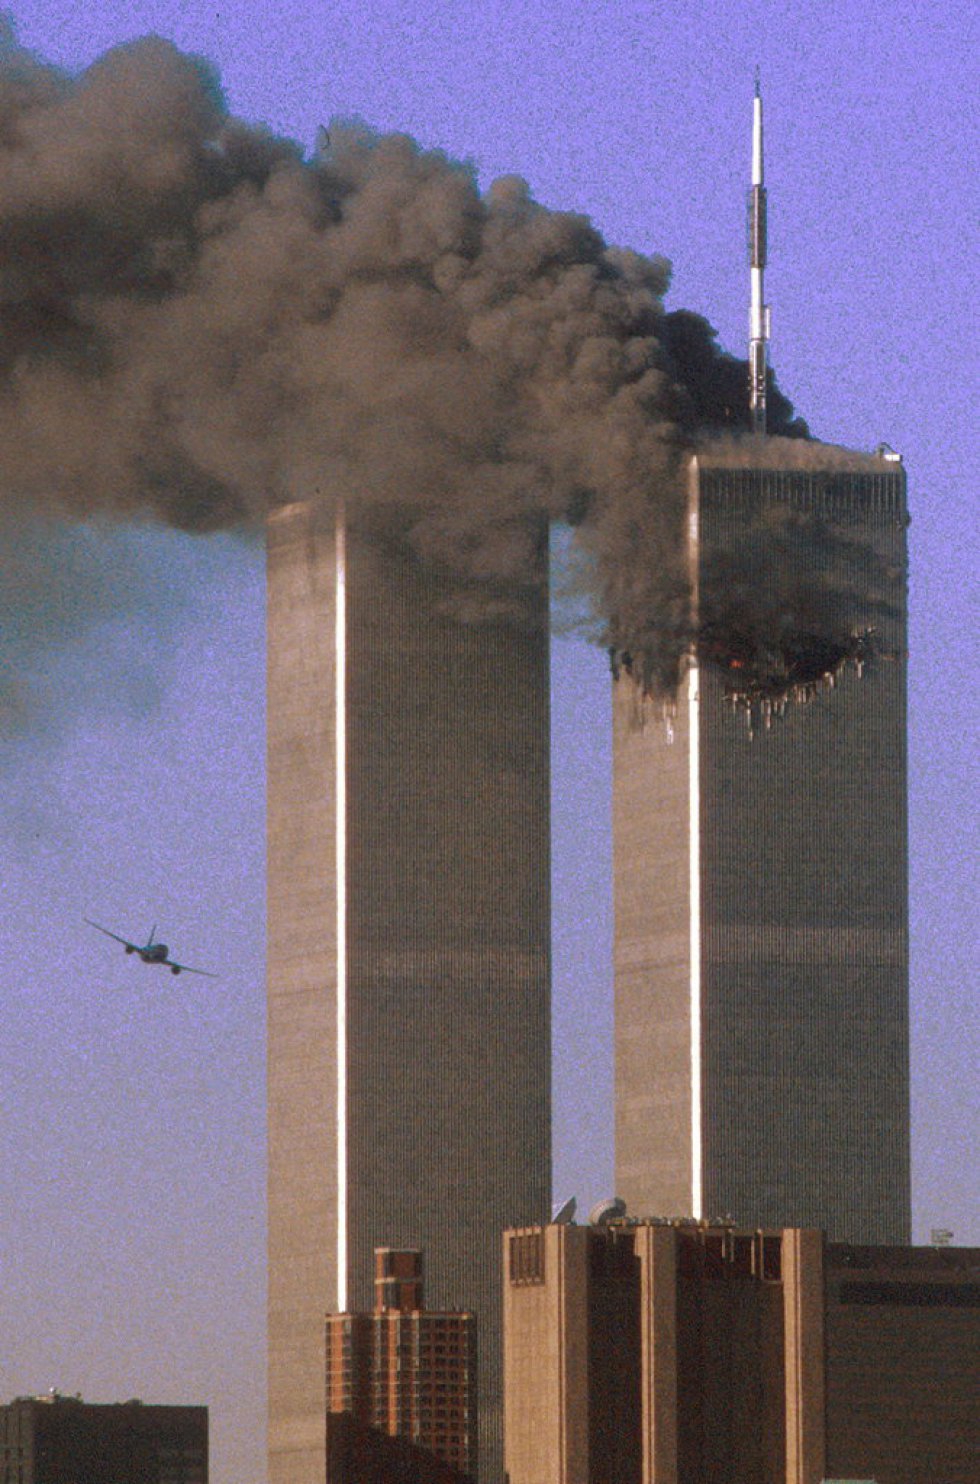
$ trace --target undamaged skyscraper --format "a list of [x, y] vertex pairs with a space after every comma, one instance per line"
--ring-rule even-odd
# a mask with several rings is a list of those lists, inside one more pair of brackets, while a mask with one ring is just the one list
[[315, 1484], [324, 1477], [325, 1311], [370, 1308], [374, 1247], [425, 1248], [429, 1302], [439, 1310], [467, 1309], [477, 1316], [480, 1478], [497, 1481], [501, 1473], [499, 1239], [504, 1226], [547, 1218], [550, 1185], [549, 702], [545, 593], [538, 623], [458, 622], [444, 612], [439, 585], [408, 558], [359, 538], [312, 505], [297, 503], [274, 513], [268, 528], [268, 958], [270, 1478], [273, 1484]]

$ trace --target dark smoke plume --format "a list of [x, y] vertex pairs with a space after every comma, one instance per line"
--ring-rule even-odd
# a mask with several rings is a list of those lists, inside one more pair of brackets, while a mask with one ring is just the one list
[[[308, 161], [296, 145], [229, 116], [211, 67], [155, 37], [118, 48], [73, 78], [20, 50], [9, 32], [0, 46], [0, 483], [8, 517], [150, 516], [192, 532], [259, 524], [271, 506], [300, 498], [344, 504], [349, 517], [409, 547], [453, 585], [461, 611], [521, 615], [521, 596], [539, 577], [540, 532], [546, 520], [576, 527], [603, 642], [641, 654], [647, 687], [668, 690], [694, 634], [683, 542], [683, 455], [706, 432], [739, 432], [746, 424], [745, 364], [719, 351], [711, 326], [693, 313], [664, 311], [668, 264], [607, 245], [585, 217], [543, 209], [519, 179], [502, 179], [481, 196], [472, 171], [401, 136], [379, 136], [362, 126], [333, 126], [327, 150]], [[702, 621], [720, 648], [745, 627], [743, 614], [703, 609]], [[773, 432], [805, 437], [788, 401], [772, 388]]]

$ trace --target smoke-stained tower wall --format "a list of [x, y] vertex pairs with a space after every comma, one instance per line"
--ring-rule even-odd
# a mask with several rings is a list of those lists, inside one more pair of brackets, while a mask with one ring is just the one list
[[481, 1480], [500, 1478], [499, 1233], [509, 1223], [547, 1216], [550, 1176], [548, 659], [546, 625], [532, 632], [501, 623], [461, 624], [437, 613], [438, 589], [413, 563], [337, 531], [327, 517], [300, 503], [274, 514], [268, 528], [268, 945], [270, 1484], [311, 1484], [324, 1476], [324, 1311], [372, 1307], [372, 1249], [381, 1245], [425, 1249], [428, 1300], [435, 1308], [475, 1310], [478, 1322]]
[[[852, 666], [807, 704], [790, 704], [784, 716], [751, 738], [744, 716], [731, 712], [720, 671], [703, 666], [687, 677], [670, 739], [653, 708], [642, 726], [635, 685], [625, 674], [614, 685], [614, 820], [616, 1024], [616, 1187], [634, 1211], [702, 1215], [731, 1213], [745, 1223], [825, 1227], [834, 1241], [903, 1243], [909, 1232], [909, 1152], [905, 644], [904, 596], [900, 614], [877, 635], [878, 654], [860, 679]], [[813, 469], [727, 467], [691, 461], [691, 561], [702, 579], [708, 542], [731, 545], [766, 506], [783, 501], [868, 539], [887, 562], [904, 573], [906, 508], [904, 471], [882, 459], [879, 473], [822, 470], [815, 455]]]

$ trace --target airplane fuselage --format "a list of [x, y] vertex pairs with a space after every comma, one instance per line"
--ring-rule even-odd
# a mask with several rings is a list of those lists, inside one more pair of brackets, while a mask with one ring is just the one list
[[218, 977], [208, 971], [181, 964], [170, 959], [168, 945], [155, 941], [155, 926], [151, 931], [148, 941], [144, 944], [135, 943], [89, 919], [84, 919], [88, 924], [107, 936], [122, 944], [126, 955], [136, 954], [143, 963], [168, 967], [173, 975], [178, 975], [185, 971], [210, 977]]

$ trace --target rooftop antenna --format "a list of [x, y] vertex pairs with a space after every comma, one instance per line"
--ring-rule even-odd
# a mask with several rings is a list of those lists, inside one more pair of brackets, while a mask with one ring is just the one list
[[568, 1200], [554, 1207], [551, 1218], [552, 1224], [573, 1224], [577, 1205], [576, 1197], [572, 1196]]
[[767, 430], [766, 407], [767, 357], [770, 334], [770, 307], [764, 303], [764, 273], [767, 255], [767, 204], [764, 180], [763, 137], [763, 113], [759, 71], [756, 67], [753, 107], [752, 156], [751, 184], [748, 196], [750, 280], [751, 286], [749, 344], [749, 401], [751, 428], [754, 433], [765, 434]]
[[627, 1208], [626, 1203], [621, 1197], [615, 1196], [601, 1200], [593, 1205], [589, 1212], [589, 1225], [604, 1227], [612, 1220], [621, 1219], [625, 1216]]

